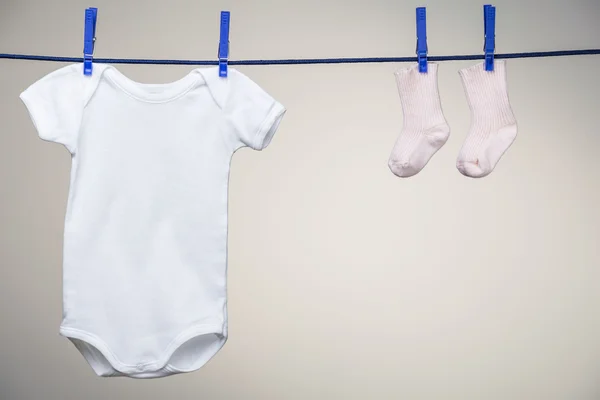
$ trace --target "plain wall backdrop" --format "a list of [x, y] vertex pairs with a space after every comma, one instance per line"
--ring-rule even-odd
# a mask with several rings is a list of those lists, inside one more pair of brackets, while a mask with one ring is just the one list
[[[97, 377], [73, 345], [57, 333], [62, 314], [62, 238], [71, 160], [65, 148], [40, 140], [18, 95], [28, 85], [65, 64], [0, 59], [0, 400], [208, 399], [213, 400], [378, 399], [441, 400], [600, 400], [600, 134], [599, 129], [600, 55], [562, 58], [508, 60], [509, 94], [520, 131], [516, 141], [490, 176], [479, 180], [463, 177], [455, 168], [456, 156], [469, 128], [470, 114], [457, 70], [475, 62], [445, 62], [440, 65], [439, 83], [443, 109], [452, 130], [450, 139], [419, 175], [405, 180], [395, 177], [386, 166], [388, 157], [403, 122], [393, 71], [409, 64], [314, 65], [237, 67], [289, 109], [271, 145], [261, 153], [246, 149], [235, 153], [230, 176], [229, 231], [229, 341], [218, 355], [198, 372], [153, 380]], [[83, 17], [86, 6], [99, 7], [96, 57], [216, 59], [220, 10], [231, 10], [231, 59], [334, 57], [411, 56], [415, 50], [415, 7], [427, 6], [430, 55], [479, 54], [483, 45], [483, 3], [472, 0], [399, 1], [395, 0], [210, 1], [38, 0], [0, 0], [0, 52], [80, 57], [83, 46]], [[496, 0], [498, 53], [600, 47], [599, 0], [544, 1]], [[169, 82], [184, 76], [193, 66], [119, 65], [119, 70], [138, 82]]]

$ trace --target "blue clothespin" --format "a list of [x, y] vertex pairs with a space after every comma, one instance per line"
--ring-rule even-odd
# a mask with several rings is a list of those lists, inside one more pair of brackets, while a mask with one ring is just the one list
[[230, 15], [230, 11], [221, 11], [220, 38], [218, 55], [219, 61], [219, 77], [227, 77], [227, 72], [229, 52], [229, 35]]
[[485, 56], [485, 71], [493, 71], [494, 69], [495, 36], [495, 25], [496, 7], [491, 5], [484, 5], [484, 24], [485, 42], [484, 46]]
[[427, 73], [427, 55], [428, 49], [427, 42], [426, 19], [426, 7], [417, 7], [416, 10], [416, 18], [417, 40], [417, 53], [419, 68], [419, 73]]
[[85, 12], [84, 44], [84, 75], [92, 75], [92, 63], [95, 41], [95, 37], [97, 14], [97, 8], [87, 8]]

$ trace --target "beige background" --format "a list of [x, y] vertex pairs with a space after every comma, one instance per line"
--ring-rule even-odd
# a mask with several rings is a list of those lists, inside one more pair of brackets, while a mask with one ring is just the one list
[[[519, 125], [519, 137], [492, 175], [481, 180], [466, 179], [455, 168], [455, 159], [469, 126], [469, 112], [457, 71], [473, 62], [443, 62], [439, 78], [443, 108], [453, 131], [448, 142], [420, 175], [403, 181], [390, 173], [386, 161], [403, 121], [392, 71], [407, 64], [238, 67], [289, 109], [271, 145], [261, 153], [245, 149], [234, 155], [230, 184], [229, 297], [231, 337], [222, 351], [198, 372], [155, 380], [99, 379], [72, 345], [57, 334], [61, 316], [61, 262], [63, 221], [68, 190], [70, 159], [64, 147], [39, 140], [18, 95], [26, 86], [63, 64], [0, 59], [0, 400], [137, 399], [218, 399], [600, 400], [600, 210], [600, 140], [598, 108], [600, 56], [564, 58], [508, 61], [509, 93]], [[98, 0], [91, 4], [78, 1], [0, 0], [0, 52], [81, 56], [84, 7], [99, 6], [97, 57], [213, 59], [217, 51], [219, 10], [232, 10], [231, 42], [233, 59], [378, 56], [411, 56], [415, 48], [414, 8], [422, 2], [389, 0], [219, 1], [148, 1]], [[498, 52], [509, 52], [600, 47], [599, 0], [544, 1], [497, 0]], [[433, 0], [427, 2], [430, 52], [435, 55], [480, 53], [482, 46], [482, 2]], [[181, 77], [193, 67], [122, 65], [119, 70], [139, 82], [167, 82]]]

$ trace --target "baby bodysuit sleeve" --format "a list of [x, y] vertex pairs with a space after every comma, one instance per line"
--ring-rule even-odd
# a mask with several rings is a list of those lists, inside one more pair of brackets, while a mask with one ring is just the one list
[[74, 64], [54, 71], [35, 82], [21, 93], [20, 97], [27, 109], [40, 138], [44, 140], [63, 144], [71, 153], [75, 152], [78, 132], [82, 116], [84, 101], [84, 76], [81, 68]]
[[286, 111], [283, 105], [274, 99], [265, 91], [242, 73], [234, 69], [230, 69], [230, 73], [228, 78], [229, 92], [225, 107], [225, 112], [229, 122], [233, 129], [236, 139], [240, 146], [247, 146], [255, 150], [261, 150], [267, 147], [276, 131]]

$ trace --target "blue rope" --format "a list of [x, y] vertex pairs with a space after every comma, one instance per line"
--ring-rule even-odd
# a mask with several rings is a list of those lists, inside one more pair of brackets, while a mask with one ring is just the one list
[[[309, 59], [239, 60], [229, 61], [229, 65], [280, 65], [303, 64], [335, 64], [358, 63], [388, 63], [417, 62], [417, 57], [367, 57], [365, 58], [319, 58]], [[185, 60], [153, 59], [130, 59], [108, 58], [94, 58], [94, 62], [112, 64], [150, 64], [173, 65], [218, 65], [218, 60]], [[501, 59], [532, 58], [589, 55], [600, 55], [600, 49], [587, 49], [585, 50], [574, 50], [496, 54], [494, 58]], [[0, 53], [0, 59], [28, 60], [78, 63], [84, 60], [80, 57], [66, 57]], [[472, 55], [428, 56], [428, 60], [433, 62], [444, 61], [484, 60], [484, 54]]]

